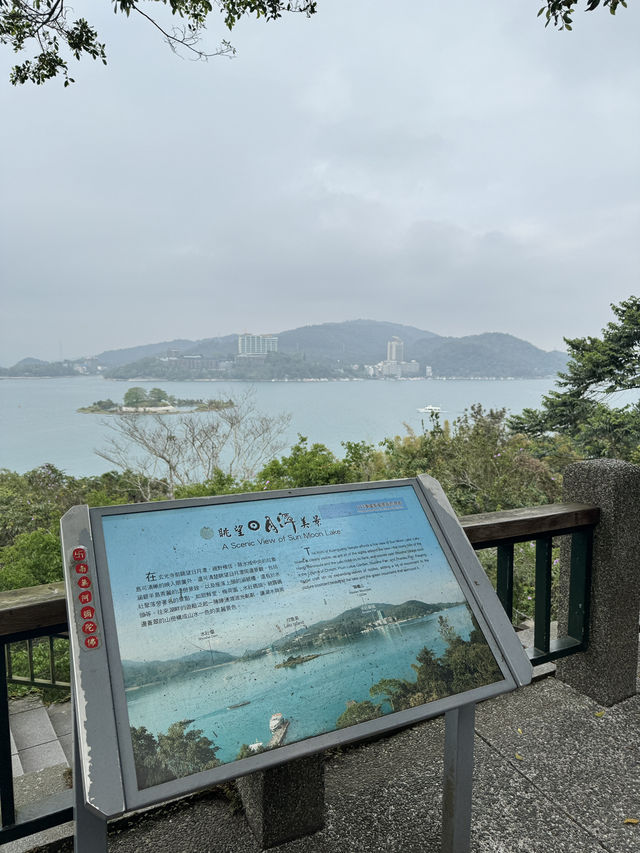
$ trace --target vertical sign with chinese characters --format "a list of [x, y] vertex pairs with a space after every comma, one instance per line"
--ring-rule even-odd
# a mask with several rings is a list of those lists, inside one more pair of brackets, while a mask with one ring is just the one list
[[75, 582], [73, 607], [78, 617], [75, 622], [80, 626], [81, 635], [79, 639], [81, 648], [91, 651], [100, 647], [100, 634], [93, 599], [94, 593], [93, 588], [94, 578], [89, 566], [87, 549], [82, 546], [77, 546], [72, 549], [70, 560], [70, 573]]
[[79, 762], [79, 775], [74, 770], [74, 781], [82, 791], [86, 806], [104, 815], [113, 816], [124, 812], [124, 792], [114, 705], [114, 695], [108, 659], [103, 602], [100, 589], [101, 570], [97, 562], [88, 506], [75, 506], [67, 512], [61, 522], [61, 533], [68, 615], [74, 716], [74, 750]]

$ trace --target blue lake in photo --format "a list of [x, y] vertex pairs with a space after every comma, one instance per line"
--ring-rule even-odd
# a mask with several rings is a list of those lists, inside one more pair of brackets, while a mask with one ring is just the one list
[[[382, 678], [405, 678], [415, 682], [415, 672], [411, 666], [420, 650], [426, 646], [439, 656], [447, 648], [438, 629], [438, 617], [443, 614], [462, 639], [467, 640], [474, 626], [467, 605], [461, 605], [403, 624], [385, 626], [360, 636], [342, 645], [320, 647], [311, 651], [322, 652], [318, 658], [292, 668], [274, 668], [284, 658], [274, 653], [257, 659], [226, 664], [186, 675], [166, 683], [126, 691], [130, 724], [135, 727], [144, 726], [155, 734], [166, 731], [173, 722], [188, 719], [220, 748], [217, 757], [223, 763], [234, 760], [242, 744], [261, 742], [266, 746], [270, 738], [269, 722], [273, 713], [282, 713], [290, 723], [285, 742], [289, 743], [336, 729], [336, 720], [346, 709], [348, 700], [382, 702], [382, 697], [371, 697], [368, 689]], [[390, 706], [386, 702], [382, 711], [389, 712]], [[235, 709], [228, 706], [249, 702]]]

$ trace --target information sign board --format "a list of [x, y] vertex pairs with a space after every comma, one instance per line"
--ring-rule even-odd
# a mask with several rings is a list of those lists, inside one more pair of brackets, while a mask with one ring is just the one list
[[515, 688], [530, 679], [530, 665], [439, 485], [428, 478], [90, 509], [76, 506], [61, 521], [70, 613], [75, 698], [86, 805], [107, 817], [332, 746], [388, 730]]

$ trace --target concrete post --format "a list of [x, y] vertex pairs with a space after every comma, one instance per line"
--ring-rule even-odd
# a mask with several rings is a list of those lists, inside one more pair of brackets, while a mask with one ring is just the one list
[[324, 825], [324, 765], [322, 753], [302, 758], [239, 778], [236, 783], [241, 796], [247, 821], [262, 850], [312, 834], [322, 829]]
[[[561, 680], [605, 706], [610, 706], [635, 694], [637, 689], [638, 645], [638, 620], [640, 612], [640, 466], [616, 460], [601, 459], [575, 463], [567, 468], [564, 478], [564, 501], [598, 505], [601, 510], [601, 520], [594, 532], [590, 617], [589, 644], [586, 652], [558, 661], [557, 675]], [[568, 596], [568, 544], [563, 548], [560, 587], [560, 636], [567, 632], [566, 616]]]

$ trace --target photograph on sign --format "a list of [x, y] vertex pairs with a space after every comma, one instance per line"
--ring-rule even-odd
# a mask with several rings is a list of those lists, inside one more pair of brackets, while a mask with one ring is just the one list
[[138, 789], [145, 789], [285, 745], [501, 681], [505, 679], [411, 484], [378, 489], [372, 488], [102, 515], [101, 519]]

